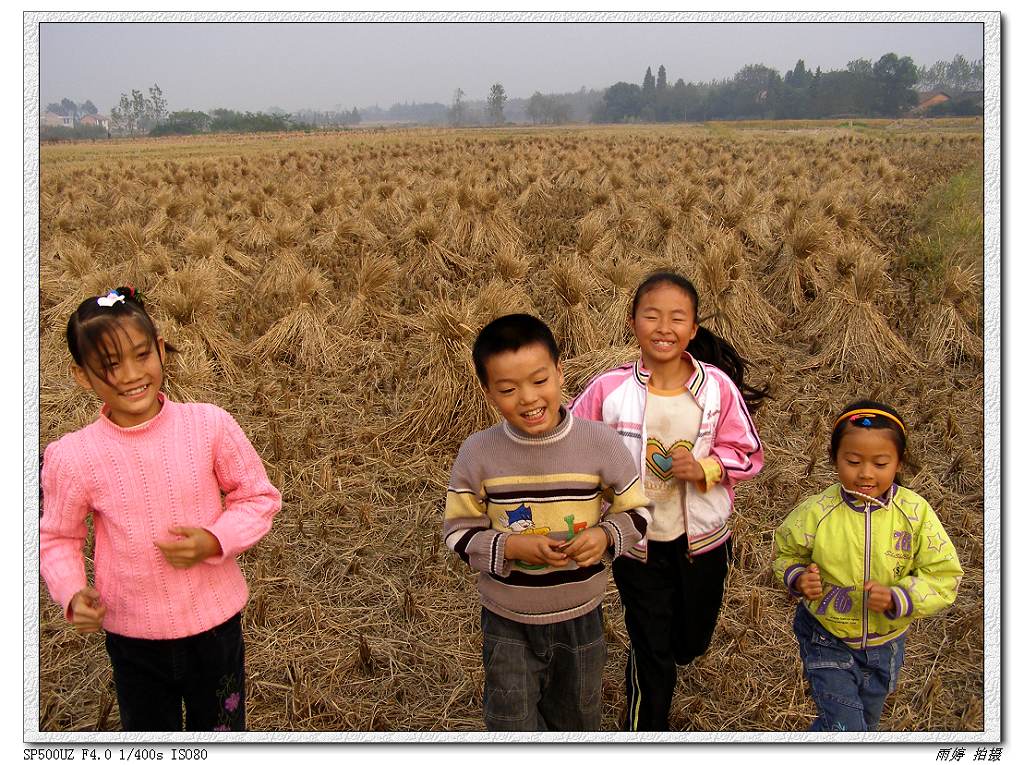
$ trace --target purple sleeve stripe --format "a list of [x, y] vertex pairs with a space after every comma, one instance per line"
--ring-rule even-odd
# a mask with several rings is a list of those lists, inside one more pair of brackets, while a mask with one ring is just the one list
[[912, 608], [912, 603], [906, 591], [897, 586], [891, 588], [894, 603], [893, 607], [882, 613], [889, 619], [895, 619], [908, 616]]
[[910, 616], [913, 611], [913, 602], [908, 592], [901, 587], [896, 587], [892, 590], [897, 594], [898, 599], [902, 605], [902, 612], [901, 616]]
[[807, 569], [803, 564], [795, 564], [786, 569], [784, 576], [785, 583], [790, 592], [798, 596], [801, 594], [795, 587], [795, 583], [801, 574]]

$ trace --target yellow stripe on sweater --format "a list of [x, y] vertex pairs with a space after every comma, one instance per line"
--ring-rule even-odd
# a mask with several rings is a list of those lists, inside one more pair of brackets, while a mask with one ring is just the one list
[[600, 477], [596, 474], [568, 473], [561, 474], [537, 475], [503, 476], [485, 479], [483, 485], [485, 489], [497, 488], [511, 484], [519, 486], [525, 483], [530, 485], [556, 483], [583, 483], [593, 485], [596, 489], [600, 484]]

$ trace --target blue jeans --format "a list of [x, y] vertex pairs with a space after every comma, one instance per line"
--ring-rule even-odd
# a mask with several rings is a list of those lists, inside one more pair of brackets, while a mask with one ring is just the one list
[[601, 720], [602, 679], [606, 653], [601, 606], [579, 617], [554, 624], [524, 624], [507, 619], [483, 608], [481, 616], [485, 676], [483, 698], [484, 720], [488, 731], [597, 731]]
[[[241, 615], [237, 614], [225, 622], [197, 635], [174, 639], [146, 639], [127, 637], [107, 631], [105, 641], [111, 661], [122, 726], [125, 731], [181, 731], [184, 723], [185, 731], [245, 731], [245, 696], [244, 645], [241, 628]], [[184, 722], [182, 712], [183, 703], [185, 710]]]
[[877, 731], [885, 699], [895, 688], [904, 658], [905, 634], [884, 645], [863, 650], [851, 649], [840, 639], [828, 632], [802, 604], [798, 604], [793, 626], [798, 642], [805, 675], [810, 685], [812, 695], [818, 710], [818, 717], [808, 730], [815, 731]]

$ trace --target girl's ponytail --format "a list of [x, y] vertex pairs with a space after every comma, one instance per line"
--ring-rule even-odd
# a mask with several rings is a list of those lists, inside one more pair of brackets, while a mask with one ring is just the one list
[[659, 271], [649, 275], [640, 285], [634, 294], [631, 311], [631, 316], [635, 317], [640, 300], [644, 294], [660, 284], [672, 284], [688, 294], [693, 304], [694, 316], [698, 318], [698, 331], [687, 347], [689, 354], [700, 361], [712, 364], [726, 373], [736, 386], [751, 413], [755, 412], [768, 395], [768, 388], [756, 389], [743, 381], [747, 363], [742, 357], [726, 340], [699, 324], [699, 300], [696, 289], [688, 279], [672, 271]]
[[727, 374], [740, 392], [751, 414], [758, 409], [768, 395], [768, 388], [756, 388], [744, 382], [747, 363], [726, 340], [699, 324], [695, 338], [689, 343], [687, 350], [693, 357], [717, 367]]

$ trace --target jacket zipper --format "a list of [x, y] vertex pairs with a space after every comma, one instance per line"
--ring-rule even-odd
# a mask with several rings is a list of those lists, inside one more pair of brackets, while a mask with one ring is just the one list
[[688, 531], [688, 520], [687, 503], [688, 481], [681, 481], [681, 489], [680, 493], [681, 499], [681, 508], [684, 525], [684, 534], [687, 538], [687, 548], [686, 555], [688, 562], [692, 563], [693, 559], [691, 549], [691, 542]]
[[[864, 502], [865, 528], [864, 576], [861, 583], [866, 582], [870, 579], [870, 552], [872, 535], [871, 532], [871, 509], [868, 502]], [[865, 594], [862, 598], [862, 650], [867, 650], [868, 628], [868, 599]]]

